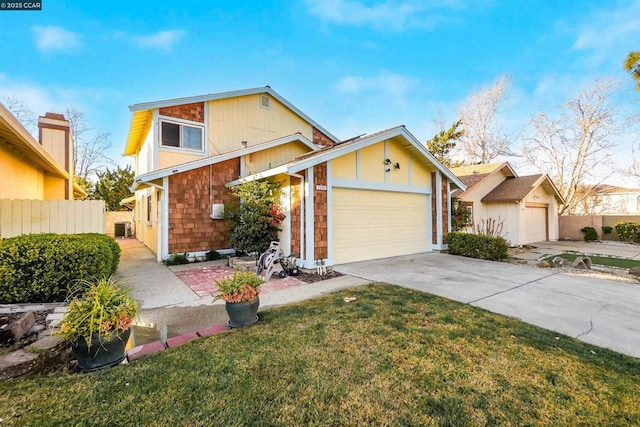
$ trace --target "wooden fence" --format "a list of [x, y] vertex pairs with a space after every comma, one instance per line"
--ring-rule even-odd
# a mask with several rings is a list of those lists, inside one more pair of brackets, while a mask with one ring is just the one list
[[104, 201], [96, 200], [83, 201], [79, 200], [25, 200], [3, 199], [0, 202], [0, 236], [4, 238], [13, 237], [22, 234], [53, 233], [60, 234], [105, 233], [105, 206]]

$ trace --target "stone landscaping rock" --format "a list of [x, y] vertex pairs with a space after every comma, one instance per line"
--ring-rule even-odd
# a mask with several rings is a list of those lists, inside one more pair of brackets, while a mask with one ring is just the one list
[[39, 354], [29, 352], [22, 350], [18, 350], [1, 356], [0, 357], [0, 380], [6, 380], [16, 378], [32, 372], [38, 365]]
[[628, 273], [634, 276], [639, 277], [640, 277], [640, 267], [634, 267], [636, 268], [631, 268]]
[[574, 261], [571, 266], [573, 268], [591, 270], [591, 265], [592, 267], [591, 261], [589, 257], [579, 257], [574, 260]]
[[36, 321], [35, 314], [32, 312], [27, 312], [20, 317], [16, 320], [7, 325], [0, 330], [0, 340], [5, 340], [12, 339], [16, 341], [20, 340], [34, 325]]
[[567, 262], [568, 261], [563, 258], [559, 257], [555, 257], [552, 261], [553, 266], [556, 267], [564, 266]]
[[550, 268], [551, 266], [551, 265], [548, 261], [544, 260], [537, 264], [538, 267], [545, 268]]

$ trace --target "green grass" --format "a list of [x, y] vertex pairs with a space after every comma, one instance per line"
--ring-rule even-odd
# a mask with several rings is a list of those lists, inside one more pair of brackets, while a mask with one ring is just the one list
[[[248, 425], [427, 425], [640, 425], [640, 360], [605, 350], [515, 320], [445, 299], [388, 285], [370, 285], [261, 313], [261, 321], [252, 327], [195, 341], [122, 366], [92, 374], [74, 375], [59, 373], [0, 384], [0, 415], [4, 425], [219, 425], [223, 426]], [[345, 296], [356, 296], [356, 302], [344, 303]]]
[[633, 260], [622, 258], [610, 257], [602, 255], [590, 255], [573, 252], [566, 252], [545, 258], [550, 264], [556, 256], [560, 257], [572, 262], [578, 257], [583, 257], [588, 256], [591, 260], [592, 264], [612, 267], [616, 267], [630, 269], [636, 267], [640, 267], [640, 261]]

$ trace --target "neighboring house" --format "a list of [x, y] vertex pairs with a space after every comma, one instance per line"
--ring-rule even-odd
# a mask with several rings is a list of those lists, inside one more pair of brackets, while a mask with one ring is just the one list
[[73, 144], [68, 121], [60, 114], [48, 113], [38, 121], [39, 133], [39, 141], [35, 140], [31, 135], [4, 106], [0, 103], [0, 177], [0, 199], [68, 200], [86, 197], [86, 192], [79, 186], [73, 183]]
[[533, 175], [519, 177], [507, 162], [465, 166], [450, 170], [466, 185], [466, 191], [456, 191], [453, 195], [470, 213], [470, 227], [476, 228], [493, 221], [503, 222], [502, 236], [515, 245], [520, 245], [549, 240], [557, 240], [559, 236], [558, 217], [558, 206], [563, 203], [563, 199], [554, 184], [547, 175]]
[[450, 228], [450, 191], [465, 186], [443, 166], [402, 126], [341, 142], [328, 131], [267, 86], [260, 88], [139, 104], [129, 107], [133, 114], [125, 154], [136, 156], [136, 173], [135, 184], [137, 237], [156, 253], [159, 261], [174, 253], [203, 254], [210, 250], [229, 248], [228, 223], [222, 219], [224, 204], [233, 200], [228, 187], [246, 180], [269, 179], [281, 183], [281, 205], [286, 214], [279, 237], [284, 252], [298, 258], [298, 264], [312, 269], [321, 259], [327, 265], [442, 249], [444, 236]]
[[576, 199], [580, 201], [570, 213], [573, 215], [617, 215], [636, 214], [640, 213], [640, 189], [634, 188], [627, 188], [604, 184], [592, 186], [579, 186], [576, 190]]

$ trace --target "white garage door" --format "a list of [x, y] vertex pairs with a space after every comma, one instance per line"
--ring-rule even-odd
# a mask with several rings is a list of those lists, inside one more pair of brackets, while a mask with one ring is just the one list
[[524, 240], [523, 244], [545, 241], [548, 239], [547, 234], [547, 209], [539, 207], [526, 207], [523, 218], [524, 222]]
[[430, 233], [427, 212], [427, 196], [423, 194], [400, 193], [334, 188], [332, 193], [333, 237], [333, 262], [338, 264], [428, 251], [428, 237]]

